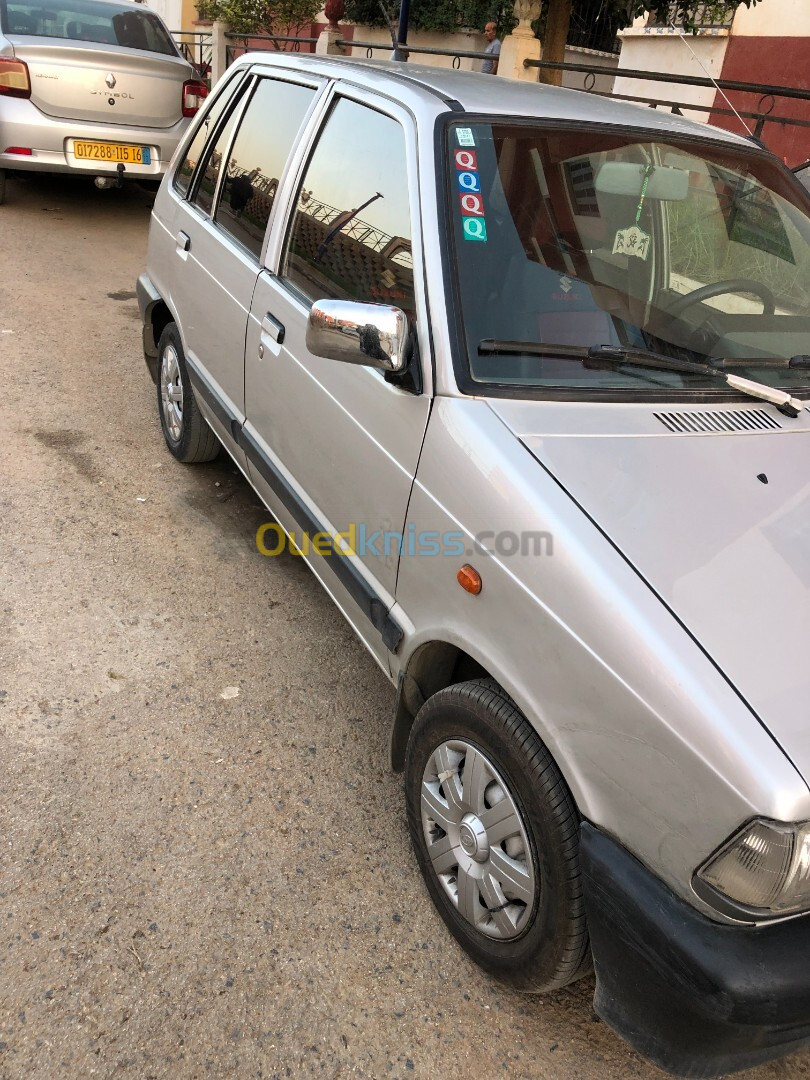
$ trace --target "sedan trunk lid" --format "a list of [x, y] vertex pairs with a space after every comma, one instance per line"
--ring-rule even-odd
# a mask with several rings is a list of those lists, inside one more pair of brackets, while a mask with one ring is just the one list
[[12, 40], [16, 57], [28, 65], [31, 81], [31, 100], [44, 114], [56, 118], [148, 128], [170, 128], [182, 118], [182, 84], [193, 76], [191, 66], [183, 58], [118, 47], [114, 48], [95, 42], [71, 43], [62, 39], [20, 37]]

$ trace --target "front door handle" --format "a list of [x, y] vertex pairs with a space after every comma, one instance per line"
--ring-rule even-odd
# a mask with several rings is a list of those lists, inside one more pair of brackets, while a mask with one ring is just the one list
[[267, 313], [261, 322], [261, 330], [279, 344], [283, 343], [285, 335], [285, 329], [283, 324], [274, 317], [271, 313]]
[[176, 234], [176, 243], [181, 251], [186, 252], [190, 250], [191, 244], [191, 240], [189, 236], [186, 232], [181, 230]]

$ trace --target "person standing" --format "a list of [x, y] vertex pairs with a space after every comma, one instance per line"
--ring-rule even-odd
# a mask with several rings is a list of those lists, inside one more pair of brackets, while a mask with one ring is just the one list
[[501, 46], [501, 41], [496, 37], [497, 27], [496, 22], [488, 22], [484, 28], [484, 34], [488, 44], [484, 50], [490, 56], [482, 64], [482, 73], [493, 74], [497, 74], [499, 57]]

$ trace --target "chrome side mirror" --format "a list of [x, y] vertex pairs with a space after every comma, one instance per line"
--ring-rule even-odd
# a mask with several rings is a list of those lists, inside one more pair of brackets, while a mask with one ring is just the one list
[[406, 368], [409, 357], [409, 331], [407, 318], [403, 311], [391, 306], [339, 300], [319, 300], [312, 305], [307, 324], [306, 343], [309, 353], [343, 362], [367, 366], [391, 373], [400, 373]]

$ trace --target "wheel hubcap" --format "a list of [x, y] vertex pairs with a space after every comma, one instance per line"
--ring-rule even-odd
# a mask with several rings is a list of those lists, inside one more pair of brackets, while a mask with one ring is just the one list
[[459, 839], [463, 852], [478, 862], [485, 862], [489, 855], [489, 843], [485, 826], [475, 814], [466, 814], [459, 829]]
[[480, 750], [463, 740], [452, 740], [441, 744], [432, 754], [424, 771], [421, 793], [421, 816], [425, 840], [433, 869], [443, 888], [465, 920], [488, 937], [505, 940], [520, 936], [530, 924], [536, 909], [538, 876], [521, 811], [511, 792], [491, 761]]
[[183, 414], [183, 388], [177, 353], [173, 345], [168, 345], [164, 351], [161, 359], [160, 382], [161, 399], [163, 415], [167, 431], [174, 442], [178, 442], [182, 436]]

